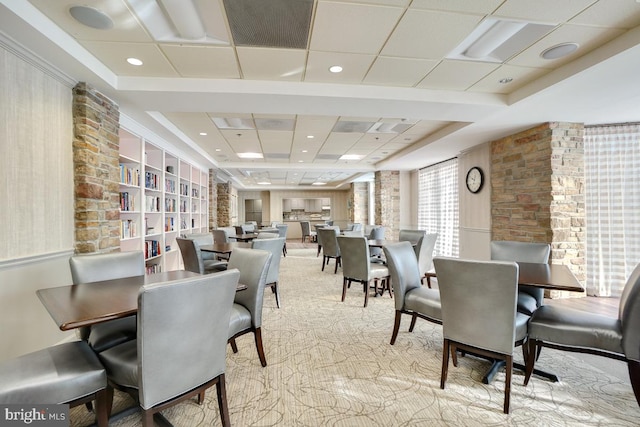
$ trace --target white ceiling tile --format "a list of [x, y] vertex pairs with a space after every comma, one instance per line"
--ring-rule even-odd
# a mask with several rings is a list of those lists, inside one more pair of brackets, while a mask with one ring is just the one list
[[640, 25], [640, 2], [629, 0], [600, 0], [572, 19], [569, 22], [573, 24], [579, 24], [599, 26], [629, 29]]
[[[550, 70], [539, 68], [520, 67], [509, 65], [503, 65], [472, 86], [468, 91], [479, 92], [498, 93], [507, 94], [517, 89], [548, 72]], [[511, 82], [504, 84], [499, 82], [502, 78], [513, 78]]]
[[421, 59], [397, 58], [379, 56], [376, 60], [364, 79], [364, 83], [380, 85], [401, 86], [413, 87], [417, 83], [439, 62], [435, 60]]
[[233, 49], [228, 47], [194, 46], [167, 44], [161, 44], [160, 47], [166, 55], [169, 60], [183, 77], [216, 78], [240, 78], [238, 66]]
[[[179, 75], [156, 44], [151, 44], [90, 41], [83, 41], [82, 44], [88, 49], [102, 62], [116, 74], [124, 76], [176, 77]], [[143, 65], [139, 66], [130, 65], [126, 60], [130, 57], [134, 57], [143, 61]]]
[[505, 0], [421, 0], [413, 0], [410, 7], [417, 9], [426, 9], [448, 11], [453, 11], [466, 13], [485, 14], [490, 14]]
[[455, 90], [465, 90], [471, 86], [498, 67], [499, 64], [467, 61], [446, 60], [441, 63], [418, 84], [418, 87], [425, 88], [431, 88]]
[[499, 7], [494, 15], [505, 17], [521, 19], [531, 22], [548, 23], [561, 23], [568, 20], [595, 2], [597, 0], [537, 0], [533, 1], [529, 0], [507, 0], [504, 4]]
[[[310, 51], [308, 61], [306, 75], [304, 80], [308, 82], [354, 83], [361, 83], [375, 57], [374, 55], [364, 55], [340, 53], [333, 53]], [[343, 67], [342, 73], [332, 73], [328, 70], [331, 65], [339, 65]]]
[[449, 52], [469, 34], [482, 18], [482, 15], [467, 15], [444, 12], [409, 9], [405, 14], [382, 51], [382, 55], [415, 58], [434, 59], [439, 60]]
[[402, 13], [403, 8], [349, 3], [340, 3], [321, 1], [317, 7], [310, 45], [310, 50], [354, 53], [377, 54], [393, 29]]
[[238, 59], [242, 69], [244, 79], [261, 80], [301, 81], [304, 71], [306, 59], [306, 51], [299, 49], [278, 49], [245, 47], [237, 47]]

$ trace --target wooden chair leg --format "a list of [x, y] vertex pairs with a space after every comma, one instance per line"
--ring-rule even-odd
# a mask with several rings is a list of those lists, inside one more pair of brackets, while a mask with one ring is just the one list
[[364, 282], [363, 284], [365, 292], [364, 305], [365, 309], [366, 308], [368, 304], [369, 288], [369, 282]]
[[344, 302], [346, 296], [347, 284], [347, 278], [343, 278], [343, 286], [342, 297], [341, 301]]
[[411, 324], [410, 325], [409, 332], [413, 332], [413, 330], [415, 326], [417, 318], [417, 316], [414, 312], [414, 314], [412, 314]]
[[258, 354], [262, 367], [266, 367], [267, 365], [266, 359], [263, 347], [261, 333], [261, 328], [256, 328], [254, 335], [257, 350]]
[[238, 351], [238, 350], [235, 339], [233, 338], [229, 340], [229, 343], [231, 346], [233, 353], [237, 353]]
[[113, 397], [113, 388], [108, 387], [96, 393], [95, 408], [96, 422], [98, 427], [107, 427], [110, 409], [112, 403]]
[[202, 405], [204, 403], [205, 397], [205, 391], [201, 391], [203, 392], [198, 393], [197, 401], [198, 405]]
[[275, 293], [276, 301], [277, 308], [280, 308], [280, 296], [278, 282], [273, 283], [271, 286], [273, 293]]
[[340, 259], [341, 258], [337, 257], [335, 259], [335, 265], [334, 274], [337, 274], [338, 265], [340, 264]]
[[633, 360], [628, 360], [627, 362], [631, 385], [638, 405], [640, 405], [640, 362]]
[[505, 414], [509, 414], [510, 406], [510, 395], [512, 379], [513, 362], [511, 354], [506, 357], [506, 371], [505, 388], [504, 407], [503, 409]]
[[450, 343], [448, 339], [444, 339], [443, 348], [442, 368], [441, 371], [441, 379], [440, 388], [444, 390], [448, 372], [449, 353], [450, 349]]
[[525, 373], [524, 386], [527, 386], [534, 369], [535, 362], [536, 358], [536, 348], [538, 345], [537, 340], [529, 339], [525, 344], [528, 348], [526, 352], [528, 357], [525, 360]]
[[216, 385], [218, 398], [218, 402], [221, 420], [224, 427], [229, 427], [231, 426], [228, 406], [227, 401], [225, 379], [225, 375], [223, 372], [219, 377]]
[[327, 257], [323, 255], [322, 270], [323, 272], [327, 261]]
[[454, 366], [454, 367], [458, 367], [457, 351], [457, 347], [455, 343], [451, 343], [450, 346], [450, 351], [452, 362]]
[[143, 427], [154, 427], [154, 417], [153, 419], [154, 412], [151, 410], [146, 410], [142, 409], [142, 423]]
[[402, 312], [400, 310], [396, 310], [395, 315], [395, 317], [394, 326], [390, 343], [390, 345], [394, 345], [394, 344], [396, 340], [400, 325]]

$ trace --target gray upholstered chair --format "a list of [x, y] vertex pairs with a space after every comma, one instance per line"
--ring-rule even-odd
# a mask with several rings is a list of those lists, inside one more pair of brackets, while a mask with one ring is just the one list
[[302, 243], [303, 243], [307, 240], [310, 242], [316, 241], [316, 238], [317, 234], [315, 231], [311, 231], [310, 226], [310, 222], [308, 221], [300, 221], [301, 230], [302, 238]]
[[422, 230], [401, 229], [399, 232], [399, 241], [409, 241], [416, 246], [420, 238], [426, 235], [426, 231]]
[[256, 239], [252, 241], [252, 249], [260, 249], [268, 251], [272, 253], [272, 257], [269, 264], [267, 276], [265, 282], [266, 287], [270, 287], [276, 298], [276, 304], [279, 309], [280, 307], [279, 276], [280, 263], [282, 255], [282, 249], [284, 245], [285, 239], [280, 237], [265, 239]]
[[534, 312], [529, 322], [529, 338], [526, 364], [525, 385], [529, 382], [540, 348], [544, 346], [560, 350], [593, 354], [627, 362], [630, 380], [636, 400], [640, 406], [640, 315], [640, 264], [638, 264], [627, 280], [620, 299], [618, 317], [614, 318], [566, 307], [556, 307], [552, 305], [544, 305]]
[[[434, 261], [441, 298], [444, 343], [441, 379], [441, 388], [444, 389], [447, 377], [450, 351], [452, 354], [454, 366], [458, 366], [456, 353], [458, 349], [482, 356], [505, 361], [506, 372], [503, 413], [509, 413], [514, 346], [523, 343], [527, 336], [526, 325], [527, 316], [517, 312], [516, 307], [517, 301], [518, 265], [514, 262], [492, 261], [481, 261], [436, 257]], [[525, 321], [519, 323], [518, 319]]]
[[99, 356], [107, 371], [110, 385], [134, 395], [143, 412], [143, 426], [153, 427], [153, 414], [194, 396], [198, 395], [198, 403], [202, 404], [206, 390], [215, 384], [217, 388], [219, 408], [223, 426], [230, 426], [225, 387], [226, 347], [230, 315], [240, 273], [235, 268], [220, 273], [175, 281], [146, 285], [141, 288], [138, 299], [138, 332], [137, 339], [103, 351]]
[[323, 228], [327, 227], [327, 225], [325, 224], [314, 224], [314, 227], [316, 232], [317, 252], [317, 257], [321, 253], [322, 247], [321, 237], [318, 231]]
[[262, 231], [263, 230], [259, 231], [256, 237], [256, 239], [267, 239], [278, 238], [279, 236], [279, 234], [276, 229], [276, 232]]
[[283, 248], [283, 256], [285, 256], [286, 258], [287, 252], [286, 240], [288, 228], [288, 224], [276, 224], [276, 228], [277, 228], [279, 233], [279, 237], [285, 238], [285, 242]]
[[[212, 233], [215, 243], [230, 243], [229, 234], [229, 230], [224, 228], [213, 229]], [[215, 259], [228, 261], [229, 255], [227, 254], [216, 254]], [[202, 258], [205, 259], [207, 258]]]
[[235, 339], [242, 335], [253, 332], [257, 351], [262, 366], [265, 367], [267, 364], [262, 342], [261, 332], [264, 291], [270, 260], [272, 256], [271, 252], [258, 249], [235, 248], [231, 255], [228, 268], [236, 268], [241, 271], [239, 282], [247, 286], [246, 290], [237, 292], [232, 309], [230, 321], [228, 341], [234, 353], [238, 352]]
[[318, 235], [321, 235], [320, 240], [322, 244], [322, 252], [323, 256], [322, 271], [324, 271], [325, 266], [328, 265], [330, 259], [335, 259], [335, 265], [334, 274], [336, 274], [338, 268], [341, 264], [341, 252], [337, 240], [337, 236], [339, 235], [340, 231], [338, 227], [327, 227], [318, 229]]
[[[126, 251], [100, 254], [82, 255], [72, 256], [69, 261], [73, 284], [85, 283], [145, 275], [144, 253], [140, 251]], [[93, 350], [98, 352], [132, 339], [136, 338], [136, 320], [134, 315], [125, 318], [113, 320], [87, 327], [78, 328], [77, 333], [80, 339], [88, 341]]]
[[[214, 237], [213, 233], [192, 233], [184, 237], [193, 240], [197, 242], [199, 246], [208, 245], [212, 245], [214, 242]], [[202, 259], [205, 261], [210, 260], [214, 260], [217, 258], [215, 253], [211, 252], [201, 252]]]
[[386, 285], [388, 287], [389, 271], [387, 267], [378, 263], [371, 263], [367, 237], [361, 237], [339, 236], [336, 238], [342, 255], [343, 271], [343, 284], [342, 301], [344, 302], [346, 295], [347, 288], [349, 288], [352, 282], [357, 282], [363, 285], [365, 295], [364, 300], [364, 307], [368, 306], [369, 291], [372, 281], [376, 294], [378, 291], [378, 281], [381, 285], [381, 293], [383, 293]]
[[352, 225], [352, 229], [349, 231], [362, 231], [363, 229], [362, 223], [355, 223], [353, 224]]
[[[375, 226], [370, 228], [368, 235], [368, 240], [383, 240], [385, 236], [385, 227], [381, 226]], [[384, 263], [383, 252], [382, 248], [376, 248], [370, 248], [371, 261], [377, 262]]]
[[202, 252], [197, 241], [190, 239], [176, 238], [182, 257], [185, 270], [201, 274], [209, 274], [225, 270], [227, 267], [227, 262], [218, 260], [204, 260], [202, 257]]
[[68, 404], [72, 407], [96, 401], [96, 419], [98, 427], [107, 427], [109, 408], [106, 373], [96, 354], [85, 341], [75, 341], [47, 348], [18, 357], [0, 362], [0, 404]]
[[414, 248], [418, 262], [421, 278], [421, 282], [422, 284], [426, 278], [429, 289], [431, 286], [430, 277], [428, 273], [433, 269], [433, 254], [435, 245], [438, 235], [435, 233], [427, 233], [418, 240], [418, 242]]
[[[550, 245], [546, 243], [539, 243], [508, 241], [493, 241], [490, 243], [491, 259], [496, 260], [521, 262], [547, 264], [549, 260], [550, 250]], [[519, 312], [526, 314], [530, 316], [543, 304], [544, 289], [530, 286], [518, 286], [518, 303], [517, 307]]]
[[390, 345], [395, 343], [400, 326], [402, 314], [409, 314], [413, 317], [409, 331], [413, 331], [417, 317], [436, 323], [441, 324], [442, 317], [439, 290], [431, 289], [422, 286], [418, 262], [412, 245], [406, 241], [387, 245], [383, 249], [385, 255], [393, 289], [395, 302], [395, 320]]

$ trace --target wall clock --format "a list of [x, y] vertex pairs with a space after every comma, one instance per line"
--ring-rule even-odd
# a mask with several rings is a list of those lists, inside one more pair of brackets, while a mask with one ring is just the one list
[[484, 180], [484, 176], [482, 170], [478, 167], [473, 167], [469, 169], [466, 178], [466, 185], [469, 191], [473, 193], [478, 193], [482, 188]]

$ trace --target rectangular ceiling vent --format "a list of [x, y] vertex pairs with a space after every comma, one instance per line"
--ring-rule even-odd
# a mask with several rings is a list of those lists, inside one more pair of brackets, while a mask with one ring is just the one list
[[373, 122], [347, 121], [338, 121], [334, 126], [332, 130], [333, 132], [350, 133], [365, 133], [376, 123]]
[[313, 0], [224, 0], [224, 4], [233, 39], [236, 46], [249, 46], [279, 48], [306, 49], [309, 35], [313, 6]]
[[268, 119], [256, 118], [254, 121], [258, 130], [263, 130], [286, 131], [294, 131], [295, 121], [292, 119]]

